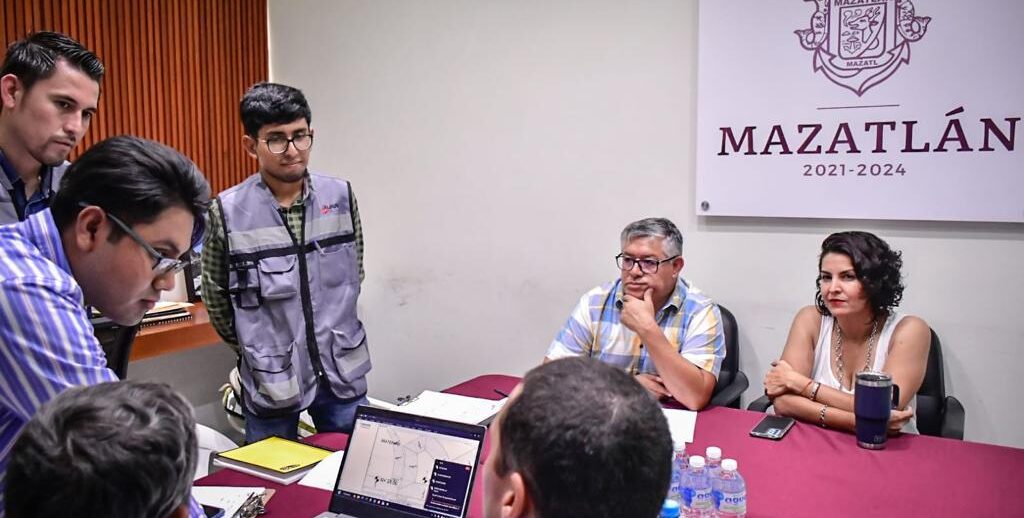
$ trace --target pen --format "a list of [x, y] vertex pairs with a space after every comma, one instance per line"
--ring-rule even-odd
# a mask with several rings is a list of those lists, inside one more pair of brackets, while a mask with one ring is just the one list
[[494, 389], [493, 389], [495, 393], [506, 398], [510, 397], [509, 394], [506, 393], [496, 388]]

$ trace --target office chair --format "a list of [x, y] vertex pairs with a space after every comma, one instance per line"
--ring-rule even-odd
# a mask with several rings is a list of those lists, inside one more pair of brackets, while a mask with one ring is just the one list
[[[916, 425], [920, 434], [962, 440], [964, 432], [965, 410], [961, 402], [953, 396], [947, 396], [945, 392], [944, 373], [940, 340], [935, 332], [931, 329], [931, 342], [924, 380], [916, 395], [915, 408]], [[767, 396], [762, 396], [750, 404], [746, 409], [754, 411], [765, 412], [771, 403]]]
[[726, 356], [722, 363], [718, 378], [709, 405], [724, 406], [740, 409], [740, 397], [749, 385], [748, 377], [739, 369], [738, 344], [738, 326], [734, 316], [729, 310], [722, 305], [718, 305], [722, 319], [726, 349]]
[[916, 408], [917, 428], [922, 435], [938, 436], [962, 440], [964, 433], [965, 410], [961, 402], [953, 396], [947, 396], [945, 390], [944, 371], [940, 340], [935, 332], [931, 329], [931, 342], [925, 376], [916, 396]]
[[140, 326], [138, 324], [131, 326], [118, 325], [103, 317], [93, 318], [94, 332], [105, 354], [108, 367], [121, 379], [126, 379], [131, 348]]

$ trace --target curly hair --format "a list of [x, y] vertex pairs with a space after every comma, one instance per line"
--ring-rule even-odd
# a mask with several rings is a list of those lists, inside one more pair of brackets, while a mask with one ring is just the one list
[[[850, 258], [853, 264], [856, 276], [861, 282], [867, 294], [869, 303], [875, 316], [887, 315], [901, 303], [904, 289], [901, 273], [902, 263], [901, 252], [893, 249], [883, 240], [871, 233], [860, 231], [846, 231], [832, 234], [823, 241], [818, 266], [820, 271], [822, 260], [826, 254], [833, 253], [843, 254]], [[818, 312], [825, 316], [831, 315], [824, 302], [820, 287], [820, 278], [816, 276], [815, 283], [817, 289], [815, 299]]]

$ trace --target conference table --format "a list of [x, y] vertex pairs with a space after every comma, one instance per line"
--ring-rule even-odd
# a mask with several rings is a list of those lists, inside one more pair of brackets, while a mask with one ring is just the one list
[[[749, 518], [767, 517], [964, 516], [1024, 516], [1024, 449], [908, 434], [890, 438], [885, 449], [873, 451], [857, 447], [854, 435], [798, 422], [781, 441], [750, 437], [749, 432], [764, 414], [721, 407], [712, 407], [698, 413], [693, 443], [686, 445], [690, 454], [702, 454], [707, 446], [720, 446], [724, 458], [735, 458], [747, 485]], [[327, 509], [331, 493], [295, 484], [282, 486], [228, 469], [222, 469], [195, 482], [201, 486], [259, 486], [278, 490], [267, 506], [266, 518], [310, 518]], [[446, 392], [487, 399], [500, 399], [495, 389], [509, 393], [520, 378], [502, 375], [483, 375], [449, 388]], [[308, 442], [334, 450], [346, 448], [346, 434], [324, 433], [307, 438]], [[482, 469], [478, 470], [471, 498], [469, 517], [482, 518]], [[486, 440], [480, 466], [486, 462], [489, 444]]]

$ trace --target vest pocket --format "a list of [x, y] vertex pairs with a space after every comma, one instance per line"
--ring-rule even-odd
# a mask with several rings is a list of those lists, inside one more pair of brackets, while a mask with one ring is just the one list
[[369, 372], [371, 365], [364, 328], [360, 327], [355, 333], [349, 333], [332, 329], [333, 341], [331, 349], [331, 354], [339, 377], [346, 383], [351, 383], [363, 377]]
[[262, 409], [271, 410], [283, 409], [297, 405], [300, 399], [300, 388], [293, 364], [294, 342], [284, 345], [249, 345], [242, 347], [243, 366], [252, 382], [253, 386], [248, 394], [256, 406]]
[[298, 272], [295, 266], [296, 258], [293, 254], [285, 256], [261, 258], [259, 262], [260, 291], [264, 299], [271, 300], [283, 299], [293, 297], [297, 294], [298, 280]]
[[355, 245], [352, 241], [347, 243], [340, 243], [323, 248], [316, 254], [319, 265], [320, 284], [327, 289], [338, 287], [347, 284], [355, 284], [359, 282]]
[[260, 290], [260, 277], [254, 262], [231, 263], [229, 269], [228, 292], [236, 307], [243, 309], [252, 309], [257, 308], [261, 305]]

